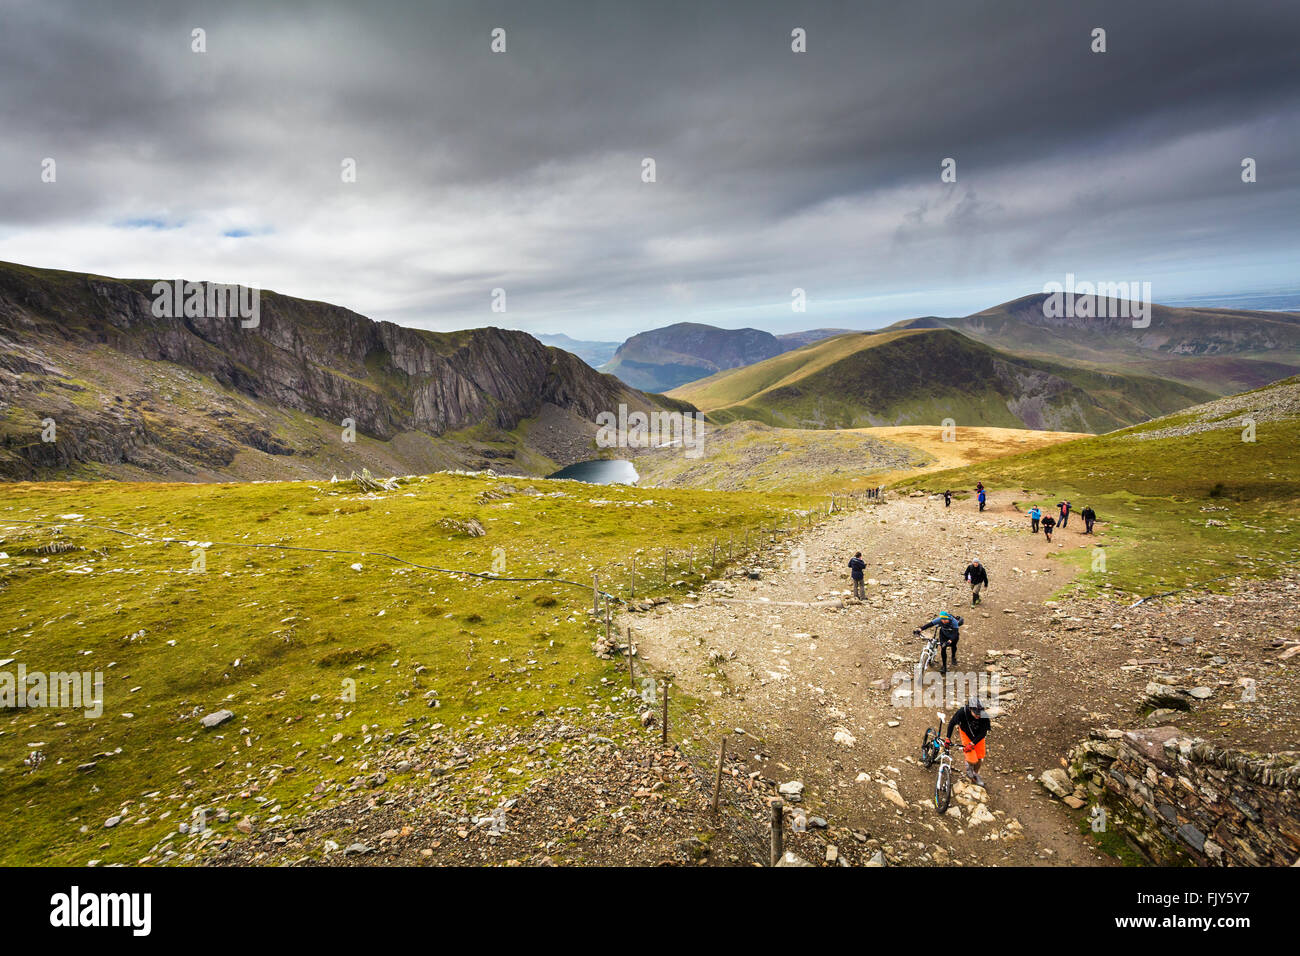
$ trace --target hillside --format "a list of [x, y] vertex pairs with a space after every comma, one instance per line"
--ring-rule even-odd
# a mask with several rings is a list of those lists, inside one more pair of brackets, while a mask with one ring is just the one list
[[925, 317], [897, 323], [888, 330], [948, 327], [1002, 350], [1028, 356], [1104, 369], [1167, 378], [1220, 396], [1261, 386], [1300, 372], [1300, 317], [1293, 313], [1217, 308], [1178, 308], [1152, 304], [1149, 327], [1135, 330], [1131, 319], [1077, 317], [1080, 310], [1095, 316], [1099, 309], [1097, 296], [1076, 296], [1071, 317], [1049, 317], [1044, 314], [1045, 295], [1036, 293], [960, 318]]
[[[262, 291], [258, 326], [245, 329], [237, 318], [158, 318], [153, 313], [153, 280], [124, 280], [0, 263], [0, 477], [12, 479], [60, 476], [213, 480], [236, 478], [319, 477], [363, 467], [387, 473], [414, 473], [459, 466], [538, 474], [593, 454], [594, 415], [623, 403], [646, 410], [664, 404], [592, 369], [569, 352], [545, 346], [527, 334], [491, 328], [441, 334], [374, 321], [338, 306]], [[54, 421], [54, 441], [42, 441], [45, 421]], [[345, 433], [344, 420], [354, 422], [355, 436]]]
[[[11, 828], [0, 850], [2, 864], [162, 863], [282, 828], [355, 797], [387, 803], [409, 786], [440, 809], [441, 836], [420, 835], [433, 863], [466, 862], [457, 818], [488, 813], [536, 785], [561, 784], [544, 798], [586, 816], [597, 810], [579, 781], [624, 766], [592, 739], [632, 748], [659, 740], [639, 719], [641, 698], [626, 695], [626, 664], [592, 654], [600, 623], [589, 619], [592, 574], [619, 599], [634, 589], [640, 599], [689, 593], [722, 567], [706, 567], [703, 556], [714, 541], [755, 537], [814, 503], [787, 495], [743, 496], [455, 475], [404, 479], [394, 491], [368, 492], [350, 481], [211, 484], [41, 482], [0, 485], [0, 630], [5, 650], [33, 673], [102, 669], [102, 715], [90, 718], [54, 707], [0, 709], [0, 796]], [[562, 846], [520, 849], [529, 859], [579, 862], [620, 842], [593, 823], [589, 840], [562, 816], [536, 844], [564, 835]], [[330, 856], [325, 834], [306, 851], [317, 861]], [[206, 808], [206, 830], [186, 832], [196, 808]], [[229, 722], [209, 729], [200, 719], [229, 712]], [[687, 704], [673, 696], [674, 721]], [[476, 825], [475, 855], [486, 837]]]
[[1036, 430], [977, 427], [959, 427], [953, 440], [945, 440], [941, 426], [912, 426], [847, 429], [811, 429], [777, 428], [742, 419], [712, 430], [698, 459], [687, 458], [670, 448], [642, 451], [634, 458], [642, 487], [692, 487], [725, 490], [843, 493], [878, 487], [904, 476], [979, 462], [1048, 444], [1079, 439], [1079, 434]]
[[936, 425], [951, 417], [959, 426], [992, 426], [1074, 432], [1103, 432], [1151, 418], [1208, 398], [1211, 392], [1140, 375], [1112, 374], [1004, 353], [949, 329], [922, 329], [845, 335], [815, 343], [746, 368], [725, 372], [671, 391], [671, 396], [694, 404], [719, 423], [746, 418], [780, 426], [838, 428], [886, 425]]
[[[1300, 557], [1296, 509], [1300, 502], [1300, 471], [1295, 450], [1300, 442], [1300, 376], [1261, 389], [1222, 398], [1124, 430], [902, 481], [901, 489], [971, 488], [978, 480], [994, 491], [1012, 490], [1021, 512], [1036, 503], [1047, 509], [1068, 497], [1077, 512], [1090, 503], [1118, 544], [1106, 549], [1105, 571], [1092, 570], [1091, 583], [1104, 587], [1121, 580], [1126, 589], [1146, 592], [1211, 580], [1222, 575], [1270, 576], [1292, 567]], [[1092, 557], [1085, 550], [1075, 558], [1087, 566]], [[1253, 442], [1245, 427], [1254, 421]]]

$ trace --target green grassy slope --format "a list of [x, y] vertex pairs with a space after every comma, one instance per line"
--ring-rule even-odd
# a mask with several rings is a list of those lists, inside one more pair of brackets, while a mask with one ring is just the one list
[[1210, 398], [1207, 392], [1157, 378], [1111, 374], [1006, 354], [946, 328], [839, 336], [745, 368], [723, 373], [671, 392], [703, 409], [718, 423], [747, 418], [774, 425], [809, 427], [855, 427], [890, 424], [936, 424], [949, 417], [961, 425], [1044, 428], [1065, 431], [1102, 432], [1138, 422]]
[[[958, 469], [937, 472], [900, 482], [900, 489], [970, 488], [979, 480], [994, 491], [1011, 493], [1023, 512], [1036, 503], [1045, 508], [1066, 496], [1077, 512], [1090, 503], [1105, 523], [1105, 571], [1094, 570], [1090, 551], [1066, 551], [1087, 571], [1083, 579], [1087, 586], [1112, 586], [1143, 595], [1227, 575], [1268, 576], [1300, 559], [1300, 454], [1300, 377], [1216, 401], [1128, 429]], [[1076, 516], [1064, 533], [1073, 542], [1083, 523]], [[1244, 421], [1255, 420], [1254, 442], [1243, 440]]]
[[[366, 773], [367, 762], [410, 731], [442, 736], [449, 750], [466, 730], [528, 724], [539, 711], [610, 706], [624, 685], [615, 665], [592, 654], [591, 591], [552, 583], [510, 583], [426, 572], [376, 557], [245, 547], [258, 544], [385, 552], [433, 566], [515, 576], [588, 582], [599, 572], [605, 586], [625, 595], [631, 558], [638, 555], [638, 598], [696, 584], [711, 541], [778, 524], [786, 510], [812, 503], [789, 495], [746, 496], [443, 474], [405, 481], [397, 491], [362, 494], [352, 482], [13, 484], [0, 490], [0, 672], [101, 670], [105, 678], [103, 716], [86, 719], [80, 710], [16, 708], [0, 711], [0, 797], [7, 823], [0, 864], [136, 862], [202, 806], [216, 834], [232, 836], [239, 814], [288, 817], [342, 794]], [[187, 542], [162, 546], [90, 528], [90, 523]], [[199, 715], [226, 708], [236, 717], [213, 731], [200, 728]], [[478, 519], [487, 533], [473, 538], [441, 522]], [[669, 585], [660, 580], [663, 546], [673, 551]], [[689, 546], [695, 548], [695, 575], [679, 567]], [[20, 523], [20, 519], [58, 521], [59, 531]], [[341, 699], [348, 679], [356, 681], [354, 702]], [[204, 551], [206, 570], [194, 570], [195, 550]], [[214, 822], [218, 808], [231, 813], [230, 823]], [[37, 751], [45, 758], [37, 767], [24, 762]]]

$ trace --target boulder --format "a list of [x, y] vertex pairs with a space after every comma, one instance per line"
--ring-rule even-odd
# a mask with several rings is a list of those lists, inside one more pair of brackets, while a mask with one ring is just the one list
[[1065, 771], [1060, 768], [1052, 768], [1042, 773], [1039, 778], [1040, 784], [1057, 798], [1063, 799], [1073, 793], [1073, 785]]
[[1190, 709], [1190, 704], [1186, 697], [1171, 685], [1149, 682], [1146, 686], [1142, 703], [1144, 706], [1185, 711]]
[[219, 726], [234, 717], [233, 711], [222, 709], [209, 714], [204, 715], [200, 720], [203, 727], [209, 729]]

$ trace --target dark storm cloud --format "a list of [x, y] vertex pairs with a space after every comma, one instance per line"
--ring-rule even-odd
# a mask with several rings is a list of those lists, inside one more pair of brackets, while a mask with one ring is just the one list
[[[1295, 255], [1300, 71], [1294, 70], [1300, 8], [1268, 2], [788, 4], [338, 3], [9, 3], [0, 36], [0, 258], [119, 274], [239, 280], [339, 302], [373, 315], [437, 327], [492, 323], [616, 338], [652, 322], [690, 318], [779, 329], [977, 308], [1036, 288], [1069, 270], [1134, 270], [1179, 296], [1207, 291], [1192, 278], [1216, 263], [1225, 292], [1284, 281]], [[1238, 166], [1245, 155], [1259, 160], [1259, 183], [1242, 185]], [[790, 315], [792, 287], [808, 289], [810, 314]], [[510, 313], [487, 312], [492, 287], [507, 288]], [[958, 160], [958, 183], [939, 183], [942, 158]], [[357, 159], [358, 183], [340, 183], [341, 158]], [[508, 52], [490, 53], [489, 30], [506, 28]], [[808, 53], [790, 52], [791, 28], [807, 29]], [[1091, 28], [1106, 28], [1108, 53], [1089, 51]], [[58, 161], [57, 184], [39, 182], [43, 157]], [[207, 54], [190, 52], [191, 28], [207, 30]], [[658, 182], [640, 182], [641, 158], [656, 159]], [[166, 223], [170, 229], [124, 228], [140, 220]]]

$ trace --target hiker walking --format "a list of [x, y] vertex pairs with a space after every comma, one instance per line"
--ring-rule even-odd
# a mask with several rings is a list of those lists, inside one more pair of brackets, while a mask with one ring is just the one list
[[1086, 506], [1080, 513], [1085, 523], [1085, 534], [1089, 535], [1093, 534], [1093, 527], [1096, 520], [1096, 513], [1090, 506]]
[[1056, 523], [1049, 513], [1041, 519], [1041, 527], [1048, 543], [1051, 543], [1051, 536]]
[[853, 595], [855, 599], [860, 601], [865, 599], [865, 590], [864, 575], [865, 563], [859, 550], [848, 563], [851, 573], [853, 588]]
[[1029, 511], [1029, 515], [1031, 522], [1031, 529], [1032, 533], [1039, 533], [1039, 525], [1042, 515], [1041, 509], [1037, 506], [1033, 506]]
[[950, 490], [945, 490], [943, 494], [944, 502], [946, 508], [950, 507], [952, 498], [952, 494]]
[[1058, 525], [1062, 528], [1067, 527], [1070, 510], [1070, 503], [1067, 499], [1058, 503]]
[[973, 607], [981, 602], [981, 590], [989, 586], [989, 580], [985, 569], [978, 558], [974, 558], [966, 568], [964, 574], [964, 578], [971, 586], [971, 603]]
[[986, 494], [982, 485], [979, 485], [977, 491], [978, 509], [981, 513], [985, 510], [986, 498]]

